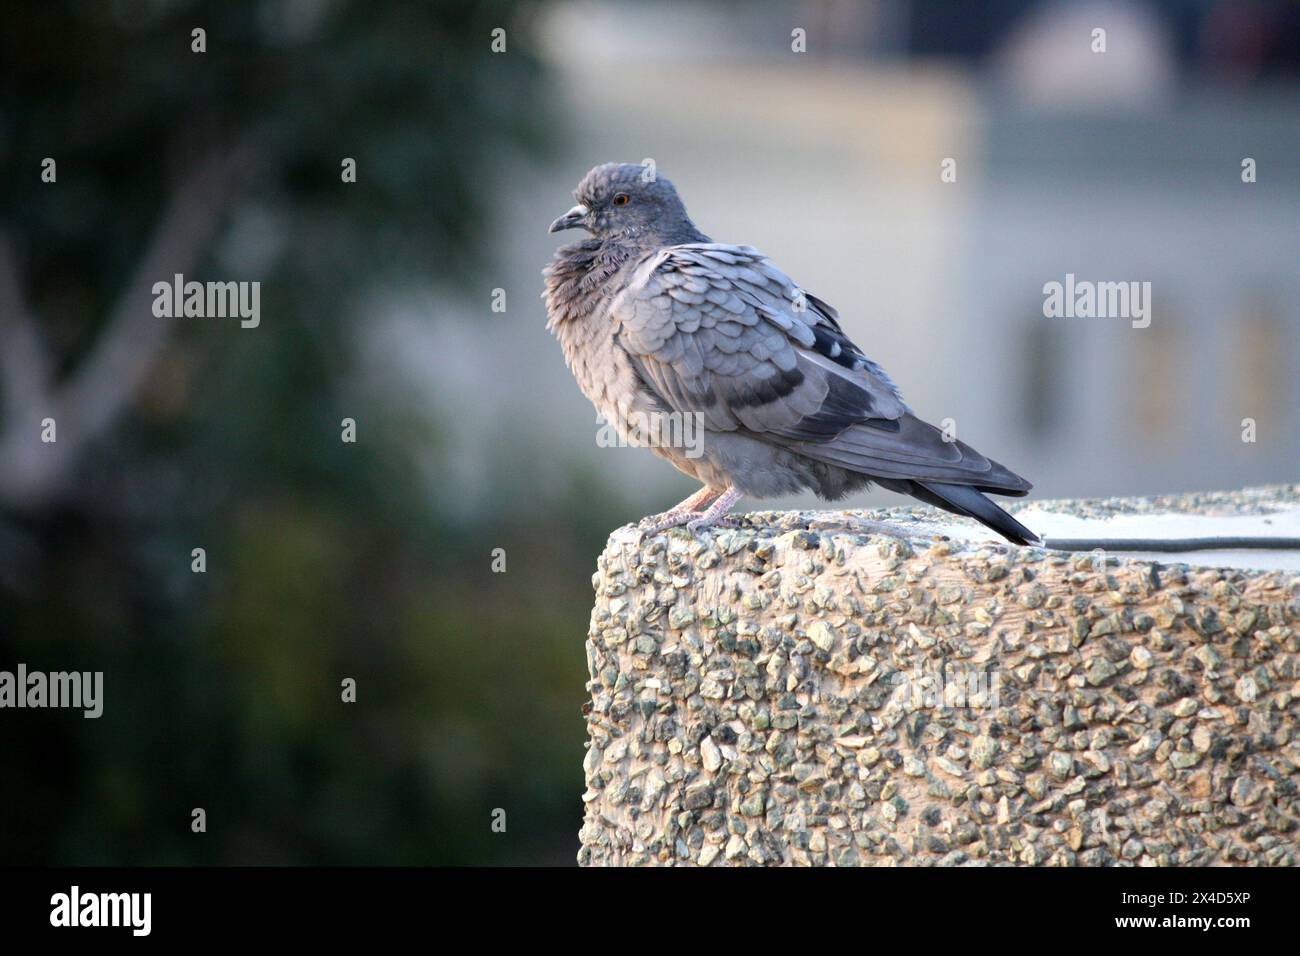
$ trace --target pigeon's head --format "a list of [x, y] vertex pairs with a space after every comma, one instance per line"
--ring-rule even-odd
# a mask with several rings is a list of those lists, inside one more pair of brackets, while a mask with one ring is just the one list
[[573, 193], [578, 204], [553, 222], [548, 230], [552, 233], [573, 228], [583, 228], [598, 238], [624, 239], [639, 245], [654, 247], [704, 239], [688, 217], [684, 206], [671, 182], [657, 175], [654, 165], [609, 163], [595, 167], [586, 174]]

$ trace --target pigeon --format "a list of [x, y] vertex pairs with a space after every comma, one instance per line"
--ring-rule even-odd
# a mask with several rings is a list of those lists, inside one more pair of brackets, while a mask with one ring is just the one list
[[1017, 545], [1037, 542], [1039, 537], [984, 495], [1025, 496], [1030, 482], [916, 416], [886, 372], [849, 339], [834, 308], [799, 287], [754, 247], [713, 242], [694, 225], [673, 184], [648, 164], [608, 164], [593, 167], [573, 191], [577, 204], [550, 224], [550, 233], [581, 227], [591, 236], [560, 248], [543, 272], [549, 331], [558, 339], [568, 367], [602, 419], [630, 444], [646, 446], [704, 487], [665, 513], [644, 519], [641, 526], [652, 533], [684, 525], [693, 535], [713, 526], [736, 526], [728, 512], [740, 497], [765, 498], [810, 490], [824, 500], [836, 500], [873, 484], [980, 522]]

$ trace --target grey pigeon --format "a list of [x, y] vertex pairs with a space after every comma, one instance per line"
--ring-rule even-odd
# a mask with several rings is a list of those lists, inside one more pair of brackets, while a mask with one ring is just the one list
[[[573, 192], [578, 204], [551, 224], [550, 232], [582, 227], [593, 237], [561, 248], [544, 272], [548, 327], [561, 344], [569, 369], [602, 418], [633, 444], [644, 444], [705, 487], [669, 511], [643, 521], [651, 532], [685, 524], [691, 532], [730, 521], [723, 517], [741, 495], [761, 498], [810, 490], [831, 501], [873, 483], [954, 513], [976, 519], [1013, 542], [1027, 545], [1038, 537], [984, 496], [983, 492], [1022, 497], [1032, 487], [1028, 481], [913, 415], [888, 375], [847, 337], [833, 308], [798, 287], [754, 248], [713, 242], [695, 227], [671, 182], [641, 164], [610, 164], [593, 167]], [[692, 448], [679, 439], [688, 434], [689, 422], [699, 426], [701, 440]]]

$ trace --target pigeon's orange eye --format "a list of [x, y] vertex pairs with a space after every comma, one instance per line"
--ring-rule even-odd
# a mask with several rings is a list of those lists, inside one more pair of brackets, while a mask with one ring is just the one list
[[629, 194], [619, 193], [614, 196], [612, 200], [613, 205], [618, 206], [622, 206], [627, 205], [630, 200]]

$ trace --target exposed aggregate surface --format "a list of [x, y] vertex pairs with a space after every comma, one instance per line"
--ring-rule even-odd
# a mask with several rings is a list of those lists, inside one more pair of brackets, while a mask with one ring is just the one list
[[[587, 865], [1294, 865], [1300, 855], [1300, 735], [1300, 576], [1290, 572], [1204, 568], [987, 543], [882, 535], [860, 513], [789, 512], [748, 515], [743, 527], [694, 538], [682, 529], [650, 537], [629, 526], [614, 533], [599, 559], [587, 651], [591, 678], [580, 863]], [[1160, 509], [1264, 508], [1296, 503], [1296, 487], [1159, 499]], [[1155, 507], [1151, 499], [1073, 505], [1100, 513]], [[869, 513], [906, 533], [911, 510]]]

